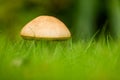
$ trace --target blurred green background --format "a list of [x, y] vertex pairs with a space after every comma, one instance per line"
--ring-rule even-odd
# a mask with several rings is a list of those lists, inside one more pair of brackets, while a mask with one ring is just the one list
[[103, 29], [104, 26], [105, 31], [105, 35], [110, 35], [114, 38], [118, 38], [119, 40], [120, 34], [119, 36], [120, 32], [120, 1], [118, 0], [0, 0], [0, 33], [3, 36], [7, 35], [11, 40], [20, 38], [19, 34], [22, 27], [31, 20], [41, 15], [49, 15], [54, 16], [58, 18], [65, 23], [70, 30], [72, 34], [73, 40], [86, 39], [84, 40], [91, 38], [98, 30], [99, 32], [99, 34], [97, 34], [97, 37], [99, 37], [99, 35]]

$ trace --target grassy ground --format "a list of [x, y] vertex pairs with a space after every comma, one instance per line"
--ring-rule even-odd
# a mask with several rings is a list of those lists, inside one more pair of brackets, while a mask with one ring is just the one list
[[72, 43], [72, 40], [62, 41], [47, 41], [43, 40], [39, 41], [29, 40], [24, 40], [22, 39], [18, 41], [12, 42], [8, 40], [5, 38], [1, 38], [0, 41], [0, 80], [120, 80], [120, 43], [118, 42], [114, 42], [114, 44], [111, 40], [111, 44], [108, 40], [106, 41], [103, 39], [97, 42], [93, 40], [92, 40], [87, 43], [80, 41], [76, 43]]

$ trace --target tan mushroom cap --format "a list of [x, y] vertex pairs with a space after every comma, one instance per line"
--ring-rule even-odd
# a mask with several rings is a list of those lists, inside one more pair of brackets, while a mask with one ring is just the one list
[[20, 34], [23, 38], [28, 39], [50, 39], [55, 40], [53, 39], [58, 40], [62, 40], [67, 39], [71, 37], [71, 33], [70, 32], [64, 23], [62, 22], [58, 19], [54, 17], [50, 16], [40, 16], [36, 18], [31, 21], [22, 28], [24, 29], [22, 29]]

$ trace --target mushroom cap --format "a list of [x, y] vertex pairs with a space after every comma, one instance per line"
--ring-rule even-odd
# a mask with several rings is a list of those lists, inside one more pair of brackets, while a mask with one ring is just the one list
[[70, 32], [64, 23], [58, 19], [52, 16], [40, 16], [36, 18], [31, 21], [22, 28], [24, 29], [22, 29], [20, 34], [23, 38], [28, 39], [50, 39], [55, 40], [53, 39], [58, 40], [62, 40], [67, 39], [71, 37], [71, 33]]

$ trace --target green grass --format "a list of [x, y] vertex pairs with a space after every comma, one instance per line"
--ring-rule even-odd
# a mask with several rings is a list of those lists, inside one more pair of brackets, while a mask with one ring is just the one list
[[73, 43], [71, 39], [66, 41], [48, 41], [42, 40], [38, 41], [32, 40], [24, 40], [22, 39], [14, 42], [10, 41], [5, 38], [1, 38], [0, 41], [0, 80], [120, 80], [120, 45], [119, 41], [113, 43], [111, 40], [111, 42], [103, 40], [105, 39], [99, 40], [97, 43], [95, 40], [91, 40], [91, 41], [87, 43], [80, 41], [76, 43]]

